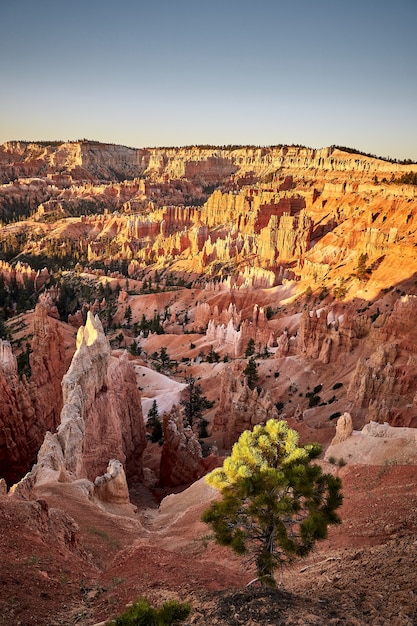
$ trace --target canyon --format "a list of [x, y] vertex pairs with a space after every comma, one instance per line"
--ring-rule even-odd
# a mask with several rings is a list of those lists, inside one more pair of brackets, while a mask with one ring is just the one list
[[[254, 625], [285, 618], [273, 612], [279, 596], [266, 595], [260, 607], [257, 589], [237, 592], [255, 576], [235, 556], [213, 542], [199, 517], [216, 493], [204, 483], [204, 474], [221, 464], [242, 432], [271, 418], [284, 419], [299, 433], [301, 442], [319, 442], [322, 447], [320, 466], [343, 479], [342, 522], [307, 560], [283, 570], [278, 592], [287, 623], [382, 624], [412, 625], [417, 614], [417, 599], [410, 580], [416, 497], [413, 475], [417, 459], [417, 252], [417, 186], [405, 182], [417, 174], [417, 164], [393, 162], [338, 147], [313, 149], [297, 146], [241, 147], [130, 148], [84, 140], [77, 142], [9, 142], [0, 146], [0, 330], [0, 492], [1, 548], [4, 559], [0, 624], [92, 625], [112, 617], [142, 594], [157, 603], [169, 598], [189, 599], [195, 609], [192, 624], [245, 624], [245, 605]], [[191, 426], [183, 420], [190, 380], [209, 402], [203, 413], [208, 436], [199, 436], [197, 421]], [[148, 415], [156, 400], [162, 434], [154, 441]], [[32, 599], [19, 584], [29, 576], [34, 584]], [[223, 599], [230, 596], [236, 613], [227, 613]], [[255, 378], [247, 366], [254, 360]]]

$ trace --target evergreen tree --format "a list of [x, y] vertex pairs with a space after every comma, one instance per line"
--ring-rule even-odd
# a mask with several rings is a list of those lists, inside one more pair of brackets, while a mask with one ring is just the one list
[[257, 365], [254, 357], [251, 357], [248, 362], [243, 372], [247, 379], [248, 385], [250, 389], [254, 389], [259, 378], [257, 370]]
[[154, 400], [150, 410], [148, 411], [147, 420], [147, 426], [152, 429], [151, 436], [151, 442], [157, 442], [161, 440], [163, 435], [162, 426], [161, 422], [159, 419], [159, 414], [158, 409], [157, 402], [158, 401]]
[[254, 356], [255, 348], [255, 341], [252, 337], [248, 342], [245, 353], [245, 357], [247, 358], [252, 356], [253, 354]]
[[186, 378], [188, 385], [186, 391], [186, 399], [182, 400], [181, 403], [184, 408], [184, 425], [193, 427], [195, 424], [201, 437], [207, 436], [206, 433], [207, 422], [203, 417], [203, 412], [208, 409], [213, 407], [214, 403], [202, 395], [202, 390], [200, 385], [198, 385], [193, 377]]
[[342, 502], [340, 479], [329, 474], [323, 474], [319, 465], [310, 463], [321, 451], [320, 445], [316, 444], [298, 447], [298, 434], [287, 426], [285, 421], [269, 420], [265, 426], [256, 425], [253, 431], [245, 431], [234, 446], [230, 457], [225, 460], [222, 468], [218, 468], [207, 475], [206, 481], [221, 492], [222, 499], [212, 502], [208, 510], [202, 515], [202, 520], [212, 526], [218, 543], [229, 546], [238, 554], [247, 554], [255, 563], [259, 581], [266, 586], [275, 586], [274, 569], [309, 553], [317, 540], [326, 538], [328, 525], [341, 523], [336, 511]]
[[127, 305], [124, 315], [124, 317], [126, 320], [129, 326], [132, 320], [132, 313], [131, 306], [129, 305]]

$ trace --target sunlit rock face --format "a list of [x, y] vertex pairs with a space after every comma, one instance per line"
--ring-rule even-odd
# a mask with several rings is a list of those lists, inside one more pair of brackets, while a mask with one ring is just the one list
[[62, 379], [63, 401], [60, 423], [55, 434], [48, 432], [39, 451], [37, 463], [29, 474], [18, 486], [17, 493], [25, 493], [35, 486], [56, 481], [71, 481], [87, 479], [91, 497], [93, 494], [93, 484], [98, 475], [104, 476], [96, 485], [98, 497], [106, 501], [124, 501], [127, 497], [126, 475], [132, 482], [142, 478], [142, 455], [146, 442], [140, 394], [137, 388], [135, 373], [125, 353], [118, 359], [111, 357], [111, 350], [99, 319], [88, 312], [86, 325], [78, 330], [77, 348], [68, 371]]
[[134, 370], [125, 355], [118, 359], [111, 359], [110, 346], [98, 318], [93, 316], [88, 312], [86, 326], [79, 329], [77, 337], [77, 349], [69, 369], [62, 381], [64, 403], [57, 435], [63, 451], [66, 469], [77, 477], [86, 477], [92, 480], [99, 474], [105, 473], [109, 458], [117, 458], [124, 464], [129, 478], [140, 478], [142, 471], [141, 455], [146, 444], [144, 426], [139, 392], [137, 388]]

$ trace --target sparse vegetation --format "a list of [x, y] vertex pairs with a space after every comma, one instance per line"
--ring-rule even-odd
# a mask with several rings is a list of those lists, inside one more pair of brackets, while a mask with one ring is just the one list
[[204, 396], [200, 385], [196, 383], [195, 377], [187, 377], [186, 398], [181, 401], [181, 404], [184, 408], [184, 426], [196, 427], [200, 438], [204, 438], [208, 436], [207, 429], [208, 422], [203, 416], [203, 412], [213, 407], [215, 402], [210, 401]]
[[243, 369], [243, 373], [247, 378], [247, 382], [250, 389], [254, 389], [258, 380], [259, 376], [257, 370], [257, 365], [254, 357], [251, 357], [248, 362], [244, 370]]
[[155, 608], [150, 605], [146, 598], [140, 598], [134, 603], [122, 614], [110, 622], [110, 626], [173, 626], [181, 623], [191, 614], [191, 606], [186, 603], [180, 603], [175, 600], [166, 601], [160, 608]]

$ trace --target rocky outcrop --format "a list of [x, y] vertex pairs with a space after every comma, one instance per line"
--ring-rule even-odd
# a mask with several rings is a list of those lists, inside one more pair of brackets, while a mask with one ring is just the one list
[[18, 286], [23, 287], [28, 283], [32, 283], [35, 290], [41, 289], [49, 280], [49, 273], [47, 268], [36, 271], [31, 268], [29, 264], [18, 261], [15, 265], [12, 266], [5, 261], [0, 260], [0, 277], [8, 287], [14, 282], [16, 282]]
[[[30, 473], [19, 486], [17, 492], [21, 495], [35, 486], [56, 481], [63, 482], [88, 479], [86, 491], [91, 495], [93, 491], [92, 484], [99, 474], [105, 475], [96, 483], [97, 493], [104, 500], [122, 501], [126, 499], [127, 488], [123, 464], [129, 479], [138, 481], [142, 475], [142, 455], [146, 442], [140, 395], [136, 383], [135, 373], [125, 354], [119, 359], [112, 359], [109, 344], [104, 334], [100, 321], [88, 312], [86, 326], [79, 329], [77, 337], [77, 348], [68, 371], [62, 380], [63, 396], [63, 407], [61, 413], [61, 421], [55, 434], [47, 433], [38, 455], [38, 461]], [[114, 459], [108, 466], [109, 458]]]
[[47, 430], [54, 430], [58, 424], [62, 403], [61, 379], [68, 365], [63, 339], [58, 322], [47, 315], [47, 308], [41, 304], [37, 304], [33, 320], [33, 328], [32, 351], [30, 355], [31, 377], [27, 379], [18, 375], [16, 359], [8, 342], [0, 341], [0, 474], [10, 483], [20, 479], [31, 467]]
[[184, 427], [183, 422], [183, 416], [180, 409], [176, 404], [171, 411], [163, 416], [163, 437], [164, 441], [160, 464], [160, 481], [163, 486], [176, 486], [193, 483], [207, 472], [206, 471], [201, 448], [196, 435], [190, 427]]
[[[356, 464], [379, 465], [388, 465], [397, 464], [401, 465], [417, 463], [417, 446], [416, 429], [403, 427], [395, 428], [386, 423], [370, 422], [363, 427], [361, 431], [351, 431], [350, 436], [346, 431], [341, 439], [333, 440], [325, 454], [325, 460], [338, 460], [343, 459], [343, 463]], [[342, 420], [344, 416], [338, 419]]]
[[94, 492], [96, 497], [103, 502], [118, 504], [130, 504], [129, 495], [126, 478], [123, 466], [118, 460], [112, 459], [109, 463], [105, 474], [96, 478], [94, 482]]
[[310, 310], [306, 309], [301, 313], [300, 324], [297, 339], [297, 352], [309, 359], [317, 359], [325, 364], [336, 361], [353, 350], [358, 344], [360, 339], [368, 335], [371, 325], [371, 320], [352, 311], [347, 311], [341, 315], [337, 315], [331, 310], [321, 308]]
[[396, 413], [396, 409], [407, 405], [412, 406], [416, 385], [415, 381], [416, 365], [416, 358], [410, 355], [405, 363], [402, 358], [396, 363], [399, 354], [398, 343], [381, 344], [369, 357], [359, 358], [348, 392], [348, 399], [352, 401], [356, 407], [367, 408], [366, 421], [390, 422]]
[[141, 455], [146, 444], [139, 390], [137, 390], [135, 373], [125, 353], [120, 359], [111, 359], [111, 351], [98, 317], [93, 318], [89, 311], [86, 326], [79, 329], [77, 337], [77, 349], [70, 367], [62, 382], [64, 404], [57, 433], [57, 437], [62, 447], [66, 469], [76, 477], [86, 477], [92, 480], [99, 474], [105, 472], [109, 458], [118, 458], [125, 466], [128, 479], [140, 479], [142, 471]]
[[223, 370], [221, 376], [221, 386], [219, 408], [214, 418], [213, 425], [213, 437], [218, 433], [222, 433], [225, 448], [231, 448], [244, 430], [252, 430], [256, 424], [265, 424], [268, 419], [278, 419], [278, 413], [268, 391], [264, 390], [260, 392], [256, 389], [251, 390], [242, 376], [233, 366], [228, 364]]
[[340, 418], [339, 416], [336, 426], [336, 433], [331, 443], [332, 446], [341, 443], [347, 439], [352, 435], [353, 429], [352, 418], [349, 413], [345, 412]]
[[417, 170], [414, 164], [401, 165], [343, 151], [333, 147], [318, 150], [292, 146], [267, 147], [263, 148], [245, 147], [233, 149], [191, 147], [185, 148], [170, 148], [136, 149], [90, 141], [54, 143], [7, 142], [0, 147], [0, 163], [1, 181], [6, 182], [22, 176], [41, 176], [58, 170], [69, 173], [73, 179], [87, 178], [113, 179], [115, 174], [127, 179], [144, 175], [150, 180], [162, 183], [168, 180], [188, 179], [207, 185], [233, 177], [237, 181], [253, 176], [266, 177], [280, 170], [287, 175], [308, 169], [319, 171], [328, 178], [329, 183], [338, 174], [349, 174], [352, 179], [370, 178], [375, 174], [383, 175]]

